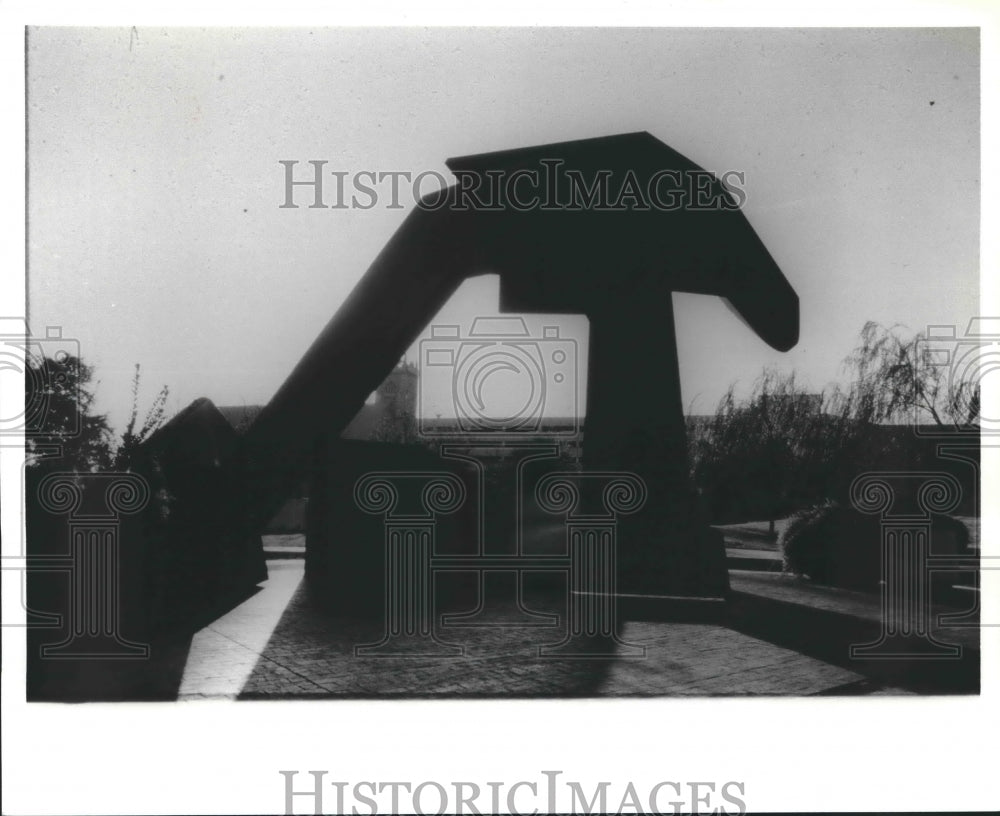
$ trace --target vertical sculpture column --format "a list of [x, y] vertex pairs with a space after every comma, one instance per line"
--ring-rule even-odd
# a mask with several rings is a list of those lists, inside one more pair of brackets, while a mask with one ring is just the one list
[[645, 657], [645, 647], [625, 643], [618, 635], [617, 602], [618, 515], [633, 513], [642, 508], [646, 499], [646, 489], [642, 479], [631, 473], [555, 473], [542, 478], [536, 488], [536, 497], [541, 507], [551, 513], [566, 514], [567, 547], [570, 562], [567, 607], [568, 616], [566, 637], [560, 643], [540, 647], [539, 656], [557, 658], [600, 658]]
[[[434, 629], [433, 579], [431, 561], [434, 551], [437, 514], [454, 512], [465, 500], [465, 488], [460, 478], [448, 472], [380, 472], [365, 475], [356, 483], [354, 493], [357, 504], [363, 511], [385, 516], [385, 624], [383, 638], [376, 643], [355, 646], [355, 655], [384, 657], [407, 656], [459, 656], [462, 648], [438, 641]], [[405, 495], [419, 490], [415, 507], [403, 511], [399, 504], [412, 503], [413, 496]]]
[[[67, 563], [70, 585], [68, 615], [69, 631], [64, 641], [42, 647], [42, 656], [46, 658], [128, 659], [149, 657], [149, 646], [128, 641], [120, 634], [119, 561], [119, 514], [135, 514], [145, 507], [149, 499], [149, 489], [145, 480], [133, 473], [97, 473], [73, 474], [57, 473], [45, 477], [39, 485], [39, 501], [44, 509], [55, 514], [68, 513], [69, 549]], [[84, 510], [85, 502], [96, 506]]]
[[[931, 607], [929, 573], [930, 548], [933, 513], [947, 513], [958, 505], [962, 491], [956, 478], [944, 472], [886, 472], [864, 474], [856, 479], [851, 486], [851, 503], [861, 512], [880, 515], [882, 571], [882, 630], [878, 639], [869, 643], [851, 645], [850, 656], [856, 659], [951, 659], [961, 657], [961, 646], [939, 642], [930, 631]], [[900, 482], [916, 480], [916, 512], [897, 511], [896, 506], [900, 497], [890, 480]]]

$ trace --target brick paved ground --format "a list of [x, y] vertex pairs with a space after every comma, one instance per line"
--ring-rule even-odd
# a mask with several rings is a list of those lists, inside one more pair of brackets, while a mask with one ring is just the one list
[[[860, 675], [736, 632], [721, 625], [689, 623], [625, 622], [620, 635], [624, 643], [610, 659], [555, 659], [538, 657], [538, 646], [560, 641], [563, 630], [549, 627], [520, 628], [507, 626], [453, 627], [437, 632], [460, 656], [387, 657], [355, 656], [355, 646], [380, 641], [384, 630], [380, 621], [354, 621], [328, 615], [312, 602], [302, 578], [302, 560], [270, 560], [270, 577], [259, 593], [197, 634], [193, 639], [178, 698], [309, 698], [355, 696], [611, 696], [636, 695], [801, 695], [831, 693], [869, 693], [880, 689], [868, 687]], [[635, 646], [645, 646], [645, 658], [629, 657]]]

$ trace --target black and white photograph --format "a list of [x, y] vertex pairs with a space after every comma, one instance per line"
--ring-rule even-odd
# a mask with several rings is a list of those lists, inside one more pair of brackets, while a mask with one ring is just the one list
[[[18, 213], [12, 214], [2, 315], [3, 705], [19, 709], [18, 736], [34, 763], [5, 734], [5, 767], [59, 770], [106, 726], [107, 757], [124, 755], [105, 812], [717, 812], [893, 808], [877, 763], [891, 762], [905, 806], [985, 805], [982, 762], [996, 746], [997, 549], [989, 534], [997, 423], [989, 376], [1000, 362], [1000, 314], [989, 281], [997, 261], [984, 185], [994, 173], [987, 132], [995, 20], [969, 13], [862, 25], [741, 21], [517, 25], [418, 19], [175, 23], [116, 18], [4, 21], [4, 40], [21, 49], [4, 72], [23, 85], [24, 128], [5, 126], [18, 153], [5, 152]], [[9, 813], [98, 812], [108, 769], [91, 771], [79, 797], [16, 788]], [[159, 762], [162, 797], [138, 793], [153, 777], [138, 756]], [[842, 789], [816, 800], [806, 790], [836, 776]]]

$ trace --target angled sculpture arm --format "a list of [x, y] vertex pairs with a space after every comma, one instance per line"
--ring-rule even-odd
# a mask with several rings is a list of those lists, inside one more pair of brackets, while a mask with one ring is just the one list
[[716, 243], [708, 262], [686, 267], [679, 263], [668, 271], [674, 291], [721, 296], [733, 312], [762, 339], [775, 349], [786, 351], [797, 345], [799, 332], [799, 301], [796, 293], [742, 212], [736, 211], [720, 211], [701, 214], [710, 226], [711, 233], [700, 236], [697, 240]]
[[[263, 524], [306, 474], [315, 442], [320, 433], [339, 435], [466, 276], [476, 273], [475, 260], [466, 243], [468, 213], [458, 212], [448, 206], [433, 209], [429, 204], [413, 209], [258, 417], [242, 441], [250, 510]], [[451, 196], [454, 188], [448, 188], [444, 194]]]

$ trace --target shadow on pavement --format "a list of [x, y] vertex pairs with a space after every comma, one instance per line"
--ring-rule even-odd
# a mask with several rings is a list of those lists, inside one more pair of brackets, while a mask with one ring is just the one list
[[385, 636], [385, 625], [379, 618], [348, 617], [331, 611], [329, 602], [304, 582], [292, 597], [238, 699], [428, 697], [568, 697], [597, 695], [617, 657], [605, 646], [598, 657], [556, 659], [538, 656], [539, 647], [560, 643], [566, 633], [565, 599], [557, 595], [533, 593], [525, 604], [532, 612], [557, 616], [556, 625], [514, 625], [490, 622], [522, 616], [515, 603], [487, 607], [476, 619], [478, 625], [443, 625], [439, 614], [434, 623], [434, 637], [398, 644], [389, 650], [407, 655], [355, 654], [355, 647], [380, 643]]

